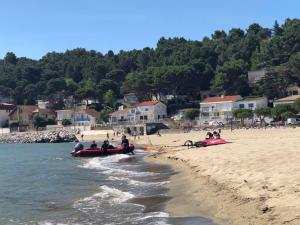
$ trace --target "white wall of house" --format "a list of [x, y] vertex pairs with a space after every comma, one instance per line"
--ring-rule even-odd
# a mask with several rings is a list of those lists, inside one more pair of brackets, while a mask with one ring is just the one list
[[246, 99], [236, 102], [235, 105], [236, 105], [235, 108], [241, 108], [255, 110], [257, 108], [264, 108], [268, 106], [268, 99], [264, 97], [260, 98]]
[[232, 117], [232, 110], [235, 109], [235, 102], [229, 101], [229, 102], [209, 103], [200, 103], [200, 120], [225, 120], [228, 118]]
[[59, 125], [60, 123], [61, 125], [61, 121], [65, 119], [70, 120], [72, 123], [73, 121], [74, 115], [74, 111], [70, 110], [58, 110], [56, 111], [57, 115], [56, 119]]

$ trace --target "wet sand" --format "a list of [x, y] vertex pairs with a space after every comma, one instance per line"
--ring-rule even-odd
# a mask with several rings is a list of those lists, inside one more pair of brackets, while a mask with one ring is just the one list
[[198, 148], [174, 147], [183, 143], [187, 138], [195, 141], [203, 137], [204, 132], [195, 132], [187, 134], [166, 134], [161, 137], [155, 136], [142, 138], [138, 143], [145, 144], [150, 140], [152, 144], [157, 145], [174, 146], [165, 148], [149, 160], [172, 165], [179, 173], [173, 177], [170, 186], [170, 194], [173, 198], [168, 202], [166, 209], [172, 216], [203, 216], [211, 218], [219, 224], [245, 225], [249, 224], [262, 225], [268, 224], [278, 225], [284, 224], [293, 225], [300, 224], [300, 128], [277, 128], [264, 130], [248, 130], [222, 131], [223, 137], [233, 143], [205, 148]]

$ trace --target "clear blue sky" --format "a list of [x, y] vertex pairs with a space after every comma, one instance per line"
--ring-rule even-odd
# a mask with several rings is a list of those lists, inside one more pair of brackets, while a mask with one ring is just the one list
[[155, 47], [158, 39], [163, 36], [168, 37], [183, 37], [187, 39], [200, 40], [205, 36], [209, 36], [217, 29], [226, 31], [233, 27], [247, 28], [249, 24], [256, 22], [267, 27], [272, 27], [276, 19], [281, 24], [287, 18], [300, 18], [300, 0], [193, 0], [0, 0], [0, 59], [4, 56], [6, 52], [12, 51], [19, 57], [23, 56], [38, 59], [51, 50], [60, 52], [78, 47], [97, 50], [104, 53], [111, 49], [116, 53], [120, 50], [139, 49], [147, 46]]

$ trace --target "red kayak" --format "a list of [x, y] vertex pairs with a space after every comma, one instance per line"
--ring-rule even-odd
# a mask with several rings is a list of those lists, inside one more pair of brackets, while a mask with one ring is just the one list
[[108, 151], [106, 152], [104, 152], [101, 148], [91, 149], [85, 149], [71, 152], [71, 155], [75, 157], [93, 157], [110, 155], [117, 154], [124, 154], [128, 153], [133, 152], [134, 148], [134, 145], [130, 144], [128, 148], [128, 149], [125, 150], [123, 146], [118, 146], [114, 147], [112, 146], [106, 150]]
[[225, 140], [220, 138], [218, 139], [207, 139], [200, 141], [206, 146], [216, 145], [230, 143]]

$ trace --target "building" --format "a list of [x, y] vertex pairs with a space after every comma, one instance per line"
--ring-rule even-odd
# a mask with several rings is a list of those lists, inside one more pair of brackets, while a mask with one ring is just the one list
[[75, 113], [75, 118], [73, 122], [73, 126], [74, 124], [76, 129], [85, 130], [93, 130], [96, 125], [96, 119], [98, 118], [99, 114], [96, 110], [92, 109], [88, 109], [84, 110], [80, 110], [80, 111]]
[[238, 103], [237, 102], [242, 100], [243, 98], [239, 95], [235, 95], [233, 96], [209, 97], [200, 102], [200, 123], [206, 121], [215, 120], [224, 122], [229, 119], [232, 118], [232, 111], [237, 108]]
[[9, 115], [10, 113], [16, 106], [12, 104], [2, 103], [0, 103], [0, 127], [1, 127], [6, 124], [8, 124], [9, 119]]
[[276, 105], [285, 104], [293, 104], [296, 99], [300, 98], [300, 95], [293, 95], [291, 96], [290, 96], [283, 98], [275, 100], [274, 99], [273, 106], [275, 107]]
[[34, 105], [17, 105], [9, 114], [9, 124], [12, 130], [25, 131], [30, 130], [28, 129], [32, 128], [33, 113], [38, 107]]
[[300, 87], [296, 84], [293, 84], [289, 85], [286, 89], [287, 95], [290, 96], [296, 95], [300, 95]]
[[133, 104], [137, 104], [138, 103], [138, 99], [136, 95], [133, 93], [127, 93], [129, 94], [125, 94], [123, 99], [123, 103], [125, 104], [129, 104], [129, 105]]
[[48, 109], [50, 105], [50, 102], [48, 101], [41, 100], [37, 100], [37, 104], [39, 109]]
[[266, 69], [262, 69], [262, 70], [253, 71], [249, 71], [248, 74], [248, 82], [250, 86], [256, 85], [255, 84], [266, 76], [267, 69], [266, 71]]
[[246, 97], [236, 103], [240, 109], [246, 109], [255, 110], [257, 108], [264, 108], [268, 106], [268, 99], [265, 97]]
[[154, 122], [162, 119], [167, 117], [167, 109], [166, 105], [159, 101], [144, 101], [146, 102], [139, 103], [131, 107], [116, 111], [110, 114], [110, 123], [116, 123], [125, 122], [134, 124], [148, 122]]
[[74, 122], [74, 118], [75, 112], [74, 110], [57, 110], [56, 113], [56, 120], [58, 125], [62, 125], [62, 121], [64, 120], [68, 120], [72, 123]]
[[56, 113], [56, 120], [58, 125], [62, 125], [62, 121], [65, 120], [69, 120], [72, 124], [72, 128], [74, 127], [75, 129], [84, 130], [89, 130], [93, 129], [96, 125], [96, 119], [98, 118], [99, 114], [96, 110], [92, 109], [83, 109], [79, 111], [69, 110], [57, 110]]
[[37, 116], [42, 117], [46, 119], [52, 118], [55, 119], [56, 115], [54, 111], [49, 109], [42, 108], [39, 108], [35, 109], [32, 113], [34, 118], [34, 116]]

